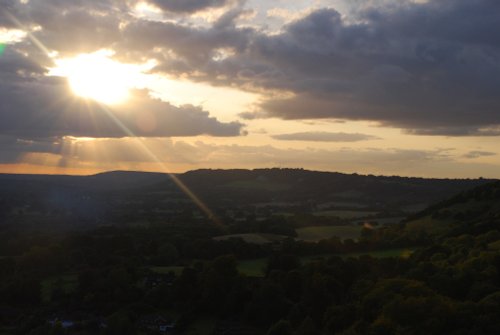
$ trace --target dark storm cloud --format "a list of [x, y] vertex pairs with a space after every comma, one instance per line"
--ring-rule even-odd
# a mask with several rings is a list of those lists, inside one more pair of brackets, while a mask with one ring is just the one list
[[7, 28], [19, 28], [15, 21], [12, 20], [13, 17], [21, 17], [21, 11], [19, 10], [20, 2], [17, 0], [0, 0], [0, 27]]
[[[161, 63], [155, 70], [174, 74], [191, 76], [193, 80], [205, 81], [220, 85], [234, 85], [259, 91], [272, 89], [291, 92], [294, 96], [284, 99], [269, 98], [261, 104], [261, 113], [246, 114], [246, 118], [265, 117], [276, 117], [288, 119], [337, 118], [353, 120], [372, 120], [384, 125], [399, 127], [416, 134], [453, 135], [496, 135], [496, 132], [482, 132], [482, 128], [500, 125], [500, 98], [497, 93], [500, 82], [500, 41], [496, 35], [500, 28], [500, 2], [491, 0], [444, 0], [425, 3], [396, 2], [393, 6], [366, 8], [357, 12], [357, 17], [348, 21], [333, 9], [321, 9], [286, 26], [281, 33], [271, 35], [249, 28], [244, 29], [232, 24], [222, 27], [196, 28], [169, 23], [139, 23], [129, 26], [125, 35], [129, 47], [137, 43], [152, 49], [164, 50], [154, 55]], [[217, 58], [217, 52], [222, 47], [231, 51], [227, 57]]]
[[176, 106], [150, 97], [147, 91], [133, 91], [129, 103], [120, 106], [106, 107], [97, 103], [75, 97], [64, 78], [47, 76], [49, 67], [54, 65], [45, 51], [57, 51], [62, 57], [80, 52], [90, 52], [103, 48], [110, 48], [122, 38], [120, 25], [132, 19], [124, 1], [88, 1], [32, 0], [25, 4], [18, 1], [0, 0], [0, 27], [31, 30], [31, 36], [20, 42], [9, 43], [0, 60], [0, 164], [21, 161], [26, 153], [60, 154], [63, 150], [65, 136], [76, 137], [118, 138], [129, 136], [157, 137], [210, 135], [215, 136], [238, 136], [245, 133], [240, 122], [220, 122], [203, 109], [192, 105]]
[[51, 25], [57, 24], [54, 21], [71, 12], [87, 9], [90, 12], [96, 13], [100, 10], [103, 14], [111, 8], [113, 1], [109, 1], [105, 0], [101, 1], [88, 1], [50, 0], [32, 0], [28, 1], [10, 0], [0, 0], [0, 27], [23, 28], [31, 28], [39, 23], [42, 27], [46, 24]]
[[[391, 5], [377, 6], [371, 1], [358, 1], [359, 7], [353, 16], [346, 18], [333, 9], [320, 9], [284, 27], [280, 33], [269, 34], [262, 30], [240, 26], [239, 19], [246, 13], [241, 1], [153, 1], [159, 6], [172, 12], [189, 12], [231, 4], [230, 9], [209, 27], [203, 27], [171, 20], [164, 22], [140, 19], [130, 14], [136, 1], [31, 0], [25, 4], [12, 0], [0, 0], [0, 26], [13, 26], [5, 15], [7, 11], [28, 27], [41, 27], [32, 34], [51, 49], [64, 53], [92, 51], [102, 48], [115, 49], [117, 59], [132, 61], [154, 59], [159, 63], [153, 71], [223, 86], [231, 86], [261, 92], [264, 96], [260, 111], [242, 114], [245, 118], [274, 117], [285, 119], [310, 119], [321, 118], [376, 121], [383, 125], [403, 128], [406, 132], [414, 134], [458, 136], [498, 136], [500, 127], [500, 42], [496, 32], [500, 31], [500, 2], [495, 0], [437, 0], [420, 3], [393, 1]], [[15, 46], [32, 57], [36, 49], [31, 42]], [[290, 93], [286, 99], [270, 93], [276, 91]]]
[[24, 139], [18, 139], [16, 136], [0, 135], [0, 164], [5, 163], [14, 163], [20, 161], [26, 153], [44, 153], [57, 154], [61, 152], [61, 139], [56, 138]]
[[273, 138], [278, 140], [293, 141], [302, 141], [325, 142], [354, 142], [377, 139], [379, 138], [377, 137], [365, 134], [355, 133], [341, 133], [325, 132], [302, 132], [300, 133], [282, 134], [271, 136]]
[[163, 10], [171, 12], [184, 13], [191, 13], [203, 10], [210, 8], [215, 8], [224, 6], [233, 1], [229, 0], [149, 0], [148, 2], [154, 5]]
[[30, 78], [43, 75], [47, 71], [41, 65], [34, 61], [32, 59], [13, 50], [12, 50], [10, 46], [7, 46], [6, 51], [1, 55], [0, 62], [0, 77], [4, 83], [14, 81], [20, 81], [31, 80]]
[[243, 125], [237, 122], [225, 123], [220, 122], [199, 107], [188, 105], [177, 107], [165, 102], [152, 99], [144, 92], [135, 92], [132, 102], [116, 107], [107, 107], [94, 102], [72, 97], [64, 80], [59, 78], [52, 78], [41, 81], [25, 83], [15, 86], [0, 84], [0, 99], [4, 102], [1, 106], [0, 115], [0, 133], [20, 136], [24, 138], [52, 136], [107, 137], [124, 137], [133, 135], [146, 137], [169, 136], [195, 136], [205, 134], [215, 136], [237, 136], [241, 134]]
[[222, 49], [226, 50], [237, 55], [243, 54], [251, 40], [254, 33], [253, 29], [247, 28], [240, 29], [235, 27], [235, 20], [246, 11], [236, 6], [223, 15], [210, 27], [206, 28], [183, 25], [177, 23], [140, 20], [132, 22], [125, 27], [122, 32], [123, 39], [113, 47], [118, 51], [117, 57], [130, 57], [138, 59], [143, 59], [148, 57], [156, 59], [159, 63], [154, 71], [177, 75], [192, 75], [197, 74], [201, 76], [203, 80], [212, 81], [217, 74], [225, 75], [229, 73], [228, 63], [220, 64], [224, 67], [218, 72], [212, 68], [218, 64], [212, 60]]
[[106, 107], [94, 102], [75, 97], [64, 78], [40, 76], [39, 69], [21, 55], [19, 55], [10, 49], [0, 61], [1, 78], [9, 79], [0, 81], [0, 135], [17, 136], [24, 139], [70, 136], [93, 137], [123, 137], [133, 135], [146, 137], [169, 136], [193, 136], [205, 134], [215, 136], [237, 136], [241, 134], [243, 125], [237, 122], [225, 123], [221, 122], [199, 107], [188, 105], [178, 107], [162, 101], [151, 98], [146, 91], [133, 90], [130, 100], [126, 104], [110, 107]]
[[[4, 26], [31, 31], [31, 35], [43, 45], [47, 50], [73, 54], [83, 52], [89, 52], [108, 47], [120, 39], [120, 24], [126, 22], [131, 18], [129, 14], [130, 9], [125, 1], [105, 0], [101, 1], [65, 0], [31, 0], [25, 3], [9, 0], [0, 0], [0, 27]], [[27, 44], [19, 46], [29, 52], [39, 46]], [[3, 7], [1, 2], [7, 2]]]
[[257, 54], [275, 65], [283, 73], [284, 81], [268, 81], [269, 87], [286, 89], [296, 93], [291, 99], [271, 99], [263, 103], [263, 115], [292, 119], [333, 117], [355, 120], [374, 120], [386, 125], [415, 129], [415, 133], [469, 135], [478, 133], [480, 128], [500, 123], [500, 99], [497, 92], [500, 82], [500, 53], [498, 39], [493, 38], [494, 32], [500, 30], [500, 20], [494, 19], [500, 17], [500, 3], [491, 1], [464, 1], [453, 0], [410, 5], [388, 13], [375, 9], [364, 14], [365, 24], [347, 25], [335, 10], [320, 10], [301, 20], [291, 24], [283, 34], [273, 37], [264, 37], [258, 42]]

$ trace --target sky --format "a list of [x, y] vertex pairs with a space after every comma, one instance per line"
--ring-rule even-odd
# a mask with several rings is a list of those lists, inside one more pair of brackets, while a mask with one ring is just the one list
[[114, 170], [177, 172], [203, 168], [294, 168], [364, 174], [451, 178], [500, 178], [500, 0], [487, 0], [122, 0], [0, 0], [0, 173], [90, 174]]

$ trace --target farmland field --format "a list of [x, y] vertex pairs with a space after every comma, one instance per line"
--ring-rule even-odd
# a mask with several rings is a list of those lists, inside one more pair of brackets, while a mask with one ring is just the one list
[[370, 256], [374, 258], [394, 258], [392, 257], [401, 258], [408, 258], [412, 254], [414, 249], [408, 248], [400, 248], [396, 249], [379, 250], [363, 252], [356, 252], [341, 254], [326, 254], [301, 257], [301, 263], [307, 263], [315, 260], [322, 259], [334, 256], [338, 256], [345, 259], [350, 257], [357, 258], [363, 256]]
[[246, 242], [248, 243], [261, 244], [265, 244], [270, 243], [276, 240], [277, 239], [282, 239], [283, 237], [278, 235], [266, 234], [255, 234], [249, 233], [251, 234], [240, 234], [226, 235], [215, 237], [214, 236], [214, 240], [221, 241], [228, 240], [234, 238], [240, 238]]
[[413, 250], [414, 249], [405, 248], [401, 248], [403, 249], [396, 249], [380, 250], [368, 252], [351, 253], [344, 255], [341, 256], [344, 257], [358, 257], [366, 255], [368, 255], [375, 258], [388, 258], [392, 257], [407, 258], [412, 254]]
[[380, 225], [386, 225], [397, 224], [406, 219], [406, 217], [400, 216], [398, 217], [393, 217], [375, 218], [366, 220], [360, 219], [359, 219], [352, 221], [353, 223], [362, 224], [367, 221], [370, 222], [375, 222], [379, 224]]
[[[414, 249], [404, 248], [400, 248], [398, 249], [376, 250], [376, 251], [339, 254], [326, 254], [300, 257], [300, 262], [303, 264], [311, 262], [322, 258], [326, 258], [334, 256], [338, 256], [344, 258], [352, 257], [356, 258], [361, 256], [368, 255], [374, 258], [390, 258], [394, 257], [401, 258], [406, 258], [410, 256]], [[247, 260], [238, 262], [238, 269], [240, 273], [250, 277], [261, 277], [265, 276], [265, 270], [268, 259], [266, 258], [257, 258], [259, 259]]]
[[318, 216], [322, 216], [337, 217], [343, 219], [353, 219], [366, 217], [371, 216], [377, 214], [377, 212], [371, 211], [366, 211], [346, 210], [327, 210], [323, 211], [317, 211], [313, 213], [313, 215]]
[[412, 233], [416, 234], [422, 231], [429, 233], [435, 234], [439, 234], [448, 230], [450, 224], [447, 220], [443, 220], [435, 219], [429, 216], [428, 216], [409, 222], [406, 226], [408, 231]]
[[238, 262], [238, 268], [239, 272], [247, 276], [252, 277], [262, 277], [264, 276], [265, 268], [267, 263], [267, 259], [265, 258], [258, 258], [260, 259], [248, 260]]
[[350, 225], [344, 226], [316, 226], [301, 228], [296, 230], [299, 240], [310, 241], [318, 241], [323, 239], [327, 239], [333, 237], [337, 237], [341, 239], [355, 239], [359, 238], [362, 229], [360, 226]]

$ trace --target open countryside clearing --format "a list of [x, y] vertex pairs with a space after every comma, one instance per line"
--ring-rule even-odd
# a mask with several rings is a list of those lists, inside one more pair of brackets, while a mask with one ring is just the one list
[[351, 239], [355, 240], [360, 237], [362, 227], [355, 225], [347, 225], [343, 226], [315, 226], [296, 229], [298, 235], [297, 239], [307, 241], [319, 241], [323, 239], [327, 239], [333, 237], [337, 237], [343, 240], [347, 239]]

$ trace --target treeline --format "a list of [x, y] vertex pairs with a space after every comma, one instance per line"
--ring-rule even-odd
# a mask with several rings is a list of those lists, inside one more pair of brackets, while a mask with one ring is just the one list
[[[500, 236], [498, 228], [475, 234], [465, 234], [434, 240], [428, 236], [420, 242], [428, 244], [418, 249], [408, 258], [338, 257], [345, 253], [363, 250], [375, 250], [406, 241], [403, 227], [374, 231], [368, 230], [360, 241], [329, 239], [314, 244], [287, 239], [279, 245], [254, 245], [240, 240], [216, 241], [211, 238], [219, 234], [222, 228], [215, 225], [173, 226], [142, 228], [106, 228], [67, 235], [1, 236], [0, 280], [1, 322], [7, 334], [51, 334], [55, 332], [71, 334], [141, 334], [140, 320], [146, 315], [168, 311], [176, 315], [176, 331], [181, 334], [200, 318], [207, 317], [237, 324], [248, 333], [268, 334], [497, 334], [500, 330], [497, 314], [500, 309], [500, 254], [497, 246]], [[100, 327], [94, 322], [75, 330], [56, 328], [48, 323], [49, 318], [63, 315], [71, 319], [86, 314], [104, 320], [105, 327]], [[248, 277], [237, 271], [238, 260], [268, 257], [264, 277]], [[144, 284], [152, 275], [151, 267], [167, 265], [182, 266], [183, 270], [171, 279], [154, 285]], [[58, 278], [47, 292], [47, 279]], [[302, 257], [306, 255], [320, 255], [306, 262]], [[335, 253], [339, 256], [321, 256]]]
[[[500, 212], [497, 183], [463, 195], [426, 213], [423, 219], [430, 219], [434, 226], [418, 225], [419, 221], [379, 228], [365, 227], [359, 240], [326, 239], [316, 243], [295, 240], [292, 235], [268, 244], [251, 244], [237, 238], [219, 241], [215, 237], [227, 234], [238, 227], [205, 222], [190, 222], [141, 226], [102, 227], [94, 230], [59, 233], [5, 228], [0, 233], [0, 334], [121, 334], [154, 334], [155, 330], [146, 325], [151, 316], [162, 315], [172, 321], [173, 334], [194, 334], [193, 326], [203, 320], [213, 320], [212, 326], [204, 334], [324, 335], [329, 334], [500, 334]], [[352, 253], [364, 253], [401, 247], [414, 249], [408, 257], [377, 258], [367, 255], [354, 257]], [[294, 224], [278, 217], [264, 222], [249, 221], [256, 225], [255, 229], [289, 231]], [[243, 260], [265, 259], [261, 276], [247, 276], [240, 269]], [[63, 319], [71, 320], [73, 326], [63, 326]]]

